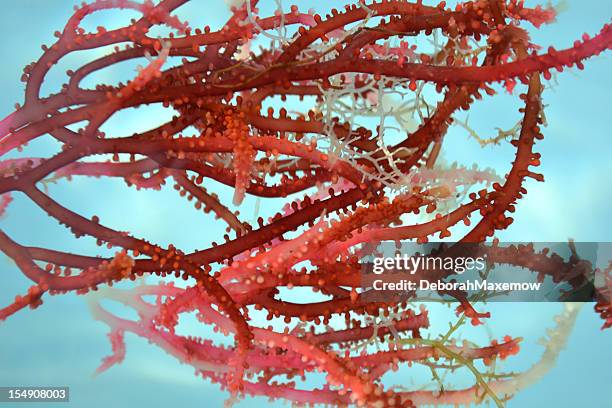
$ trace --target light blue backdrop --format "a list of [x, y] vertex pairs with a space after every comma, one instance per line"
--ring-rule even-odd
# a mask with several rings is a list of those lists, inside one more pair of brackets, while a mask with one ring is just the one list
[[[212, 385], [195, 377], [191, 368], [178, 362], [142, 339], [129, 336], [127, 357], [124, 363], [95, 378], [91, 374], [109, 350], [105, 326], [92, 320], [83, 299], [72, 295], [47, 299], [37, 311], [23, 311], [0, 325], [0, 385], [70, 385], [72, 394], [71, 407], [118, 407], [221, 406], [227, 395]], [[546, 115], [550, 125], [544, 131], [545, 139], [536, 146], [543, 156], [541, 169], [547, 179], [545, 183], [527, 182], [528, 196], [519, 203], [513, 226], [497, 236], [506, 241], [563, 241], [570, 237], [580, 241], [610, 241], [612, 236], [610, 216], [612, 160], [610, 138], [610, 78], [612, 63], [609, 53], [587, 62], [583, 73], [573, 70], [559, 75], [557, 88], [545, 92]], [[162, 193], [140, 192], [124, 188], [120, 182], [101, 183], [77, 178], [71, 183], [50, 187], [55, 198], [84, 214], [100, 216], [103, 222], [118, 228], [124, 227], [160, 243], [173, 242], [186, 250], [206, 247], [220, 230], [220, 224], [186, 210], [188, 205], [168, 188]], [[560, 357], [557, 365], [543, 380], [524, 391], [509, 403], [509, 407], [611, 407], [610, 382], [612, 332], [599, 332], [601, 322], [588, 305], [581, 313], [567, 348]], [[0, 116], [8, 114], [15, 102], [22, 102], [23, 85], [19, 80], [23, 66], [40, 56], [40, 43], [51, 44], [53, 31], [61, 28], [71, 12], [73, 2], [65, 0], [3, 0], [0, 52], [3, 56], [0, 71]], [[513, 358], [515, 367], [524, 368], [537, 359], [543, 348], [535, 343], [561, 307], [555, 304], [494, 304], [487, 309], [492, 312], [491, 329], [495, 334], [521, 335], [526, 338], [523, 353]], [[16, 197], [7, 217], [0, 220], [0, 226], [20, 243], [88, 250], [93, 247], [91, 240], [72, 241], [70, 235], [21, 197]], [[594, 34], [612, 17], [612, 2], [597, 0], [565, 1], [565, 9], [556, 23], [533, 33], [535, 42], [544, 46], [567, 47], [584, 32]], [[475, 128], [492, 133], [495, 126], [507, 127], [516, 121], [517, 113], [511, 98], [502, 96], [485, 101], [474, 108]], [[218, 25], [227, 19], [227, 11], [222, 1], [194, 0], [179, 11], [196, 27], [206, 24]], [[122, 130], [138, 126], [143, 129], [169, 116], [156, 108], [141, 110], [112, 121], [106, 130], [122, 134]], [[1, 273], [0, 304], [5, 304], [28, 283], [6, 258], [0, 258]], [[481, 150], [458, 132], [446, 140], [453, 156], [470, 157]], [[489, 149], [483, 161], [501, 171], [506, 170], [510, 151]], [[241, 401], [240, 407], [285, 406], [280, 403], [269, 404], [262, 398]], [[50, 75], [48, 91], [62, 82], [62, 69]], [[33, 153], [46, 151], [53, 146], [45, 142], [31, 145]], [[243, 212], [249, 220], [255, 200], [246, 200]], [[341, 1], [327, 1], [318, 11], [341, 5]], [[97, 19], [106, 23], [116, 18], [113, 14], [101, 14]], [[302, 1], [299, 7], [306, 9], [322, 2]], [[75, 56], [69, 61], [78, 64], [81, 57]], [[434, 316], [433, 324], [445, 324]], [[263, 207], [262, 213], [273, 212]]]

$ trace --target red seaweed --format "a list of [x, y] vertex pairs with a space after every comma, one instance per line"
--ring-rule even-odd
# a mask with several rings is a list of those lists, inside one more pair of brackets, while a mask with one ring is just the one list
[[[412, 240], [422, 243], [450, 236], [453, 227], [462, 223], [469, 231], [455, 241], [481, 243], [513, 224], [512, 212], [526, 193], [525, 178], [543, 181], [536, 144], [543, 136], [542, 80], [551, 79], [551, 71], [583, 66], [583, 61], [612, 48], [612, 28], [608, 24], [592, 37], [586, 34], [565, 50], [543, 49], [533, 44], [523, 25], [538, 27], [554, 21], [554, 9], [528, 8], [520, 0], [465, 2], [450, 10], [442, 1], [435, 7], [407, 1], [358, 2], [324, 16], [302, 11], [297, 7], [260, 17], [256, 0], [237, 4], [222, 29], [193, 29], [172, 13], [188, 0], [144, 1], [100, 0], [79, 6], [51, 46], [43, 46], [43, 55], [24, 69], [25, 99], [0, 125], [0, 215], [11, 210], [12, 194], [21, 193], [78, 237], [89, 236], [117, 251], [112, 259], [21, 245], [0, 229], [0, 248], [34, 284], [30, 290], [0, 311], [0, 321], [24, 308], [41, 306], [44, 296], [73, 292], [90, 295], [95, 316], [110, 325], [113, 354], [102, 362], [101, 371], [124, 359], [126, 331], [146, 338], [236, 396], [261, 395], [300, 403], [391, 407], [430, 404], [465, 404], [490, 398], [499, 405], [534, 377], [508, 379], [477, 373], [474, 387], [442, 391], [387, 389], [380, 377], [406, 363], [445, 360], [474, 371], [473, 361], [492, 362], [518, 353], [521, 338], [508, 337], [483, 347], [427, 338], [428, 310], [412, 308], [408, 301], [369, 301], [360, 290], [361, 265], [352, 248], [367, 242]], [[97, 216], [83, 216], [58, 203], [41, 187], [45, 180], [81, 177], [118, 177], [136, 189], [160, 189], [171, 179], [177, 192], [227, 224], [225, 242], [192, 253], [106, 227]], [[495, 140], [478, 140], [483, 144], [510, 141], [515, 151], [511, 169], [505, 177], [474, 169], [440, 167], [438, 161], [447, 131], [460, 111], [468, 111], [476, 100], [495, 96], [496, 83], [521, 99], [521, 118], [515, 130]], [[489, 247], [489, 262], [517, 265], [558, 280], [580, 264], [528, 246], [497, 247]], [[124, 137], [103, 134], [101, 127], [115, 112], [155, 103], [174, 109], [178, 115], [158, 128]], [[417, 100], [413, 112], [426, 112], [414, 130], [402, 129], [402, 139], [391, 143], [384, 136], [384, 109], [377, 110], [393, 91]], [[245, 196], [286, 200], [284, 209], [254, 226], [210, 190], [210, 179], [234, 189], [233, 206], [240, 206]], [[112, 51], [68, 73], [70, 81], [57, 93], [41, 97], [41, 88], [50, 69], [69, 53], [116, 45]], [[128, 82], [85, 89], [80, 83], [92, 73], [143, 56], [149, 61]], [[80, 23], [95, 11], [131, 8], [142, 15], [126, 27], [85, 32]], [[197, 312], [198, 320], [235, 339], [233, 347], [220, 346], [211, 340], [178, 334], [175, 329], [182, 313]], [[36, 139], [49, 135], [62, 145], [61, 151], [47, 157], [6, 158]], [[330, 297], [328, 301], [299, 304], [278, 298], [279, 288], [310, 287]], [[477, 325], [491, 316], [456, 292], [458, 315]], [[138, 311], [139, 322], [115, 317], [97, 302], [102, 298], [115, 300]], [[292, 380], [318, 370], [327, 376], [325, 388], [302, 389]], [[297, 112], [267, 107], [270, 99], [313, 101], [313, 107]], [[382, 115], [381, 124], [370, 128], [346, 119], [361, 109]], [[153, 274], [164, 283], [137, 285], [130, 291], [102, 288]], [[262, 326], [251, 317], [251, 308], [267, 311], [268, 320], [285, 319], [285, 329]], [[595, 309], [611, 327], [609, 291], [603, 290]], [[415, 47], [413, 36], [432, 37], [434, 32], [442, 33], [432, 51]], [[423, 88], [433, 86], [440, 99], [422, 111]], [[488, 186], [454, 202], [461, 186], [479, 183]], [[158, 24], [174, 30], [167, 38], [156, 38], [148, 34]], [[253, 39], [268, 38], [269, 48], [252, 51]], [[407, 223], [407, 214], [430, 215], [428, 221]], [[379, 341], [390, 343], [386, 351], [366, 347]], [[346, 326], [329, 324], [334, 315], [346, 318]], [[68, 126], [84, 121], [86, 125], [76, 132]], [[350, 115], [342, 115], [338, 103], [345, 103]], [[175, 284], [176, 278], [185, 279], [187, 287]], [[94, 156], [111, 159], [92, 162]], [[181, 63], [168, 68], [170, 59]]]

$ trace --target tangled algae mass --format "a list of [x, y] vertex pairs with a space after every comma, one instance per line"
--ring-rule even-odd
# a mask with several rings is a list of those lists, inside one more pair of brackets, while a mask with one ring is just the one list
[[[527, 178], [543, 181], [537, 144], [544, 136], [545, 117], [542, 96], [546, 81], [570, 68], [582, 70], [584, 61], [612, 48], [612, 27], [608, 24], [592, 36], [585, 34], [562, 50], [534, 45], [529, 33], [556, 19], [553, 7], [527, 7], [522, 0], [483, 0], [454, 4], [425, 5], [422, 1], [357, 1], [323, 15], [275, 1], [273, 14], [263, 15], [257, 0], [232, 1], [230, 18], [218, 28], [195, 28], [178, 15], [186, 0], [143, 1], [101, 0], [79, 6], [39, 59], [24, 68], [25, 98], [0, 124], [0, 214], [14, 210], [13, 196], [21, 194], [79, 238], [97, 240], [98, 255], [21, 244], [0, 229], [0, 248], [34, 285], [0, 310], [0, 321], [41, 305], [46, 298], [71, 292], [86, 295], [95, 318], [109, 325], [112, 354], [101, 362], [100, 372], [124, 360], [126, 332], [143, 337], [196, 370], [196, 374], [230, 392], [230, 402], [256, 395], [309, 405], [388, 407], [478, 403], [487, 400], [498, 406], [545, 374], [564, 344], [580, 306], [568, 302], [549, 330], [543, 358], [524, 373], [502, 373], [497, 363], [518, 353], [522, 339], [509, 335], [482, 346], [455, 336], [465, 326], [482, 324], [494, 317], [462, 291], [449, 292], [457, 316], [442, 335], [428, 333], [436, 305], [417, 304], [409, 299], [371, 299], [361, 284], [363, 244], [387, 241], [425, 243], [451, 237], [458, 243], [486, 243], [488, 266], [513, 265], [576, 287], [584, 284], [582, 271], [592, 267], [574, 253], [569, 259], [531, 245], [499, 245], [494, 234], [510, 227]], [[131, 189], [160, 191], [169, 183], [189, 206], [226, 225], [226, 235], [205, 249], [188, 251], [108, 226], [98, 215], [79, 213], [53, 199], [48, 183], [71, 183], [76, 177], [121, 178]], [[514, 153], [503, 177], [488, 169], [450, 165], [441, 159], [448, 130], [458, 125], [485, 147], [510, 146]], [[481, 137], [457, 116], [482, 100], [498, 97], [501, 92], [517, 98], [516, 126], [490, 139]], [[154, 104], [160, 104], [175, 114], [167, 123], [125, 136], [104, 133], [101, 127], [122, 110]], [[67, 72], [67, 84], [45, 97], [41, 92], [49, 71], [69, 54], [99, 48], [98, 56]], [[431, 369], [433, 386], [388, 385], [384, 374], [421, 364]], [[83, 87], [97, 73], [134, 59], [143, 62], [124, 82]], [[124, 27], [85, 29], [85, 20], [101, 11], [123, 13], [126, 8], [140, 15]], [[189, 335], [177, 329], [181, 316], [194, 313], [202, 324], [225, 336], [225, 342]], [[608, 328], [612, 323], [609, 268], [594, 306]], [[238, 211], [252, 195], [260, 207], [279, 208], [275, 215], [250, 222]], [[52, 138], [59, 147], [45, 156], [29, 156], [28, 145], [40, 138]], [[138, 312], [135, 321], [121, 317], [102, 307], [105, 300], [113, 300]], [[457, 388], [446, 384], [443, 373], [464, 370], [473, 384]], [[294, 288], [309, 288], [325, 298], [306, 303], [287, 295]], [[312, 387], [306, 378], [323, 374], [325, 384]], [[434, 277], [442, 281], [453, 274], [446, 270]]]

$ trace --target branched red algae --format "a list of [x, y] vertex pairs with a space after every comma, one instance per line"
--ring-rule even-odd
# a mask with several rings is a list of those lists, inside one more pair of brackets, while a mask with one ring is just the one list
[[[538, 53], [522, 23], [538, 27], [555, 19], [553, 9], [527, 8], [521, 0], [465, 2], [450, 10], [443, 1], [435, 7], [406, 1], [360, 2], [325, 16], [299, 11], [298, 5], [261, 18], [255, 0], [233, 7], [231, 19], [219, 30], [193, 29], [172, 13], [188, 0], [145, 1], [101, 0], [78, 7], [52, 46], [43, 46], [43, 57], [24, 68], [25, 102], [0, 123], [0, 155], [21, 151], [28, 142], [49, 134], [64, 146], [55, 156], [6, 159], [0, 162], [0, 216], [9, 211], [13, 193], [21, 192], [54, 219], [69, 228], [76, 237], [90, 236], [117, 253], [108, 259], [20, 245], [0, 230], [0, 248], [35, 285], [0, 312], [1, 320], [26, 307], [39, 307], [45, 294], [83, 293], [153, 274], [170, 282], [156, 286], [138, 285], [128, 293], [109, 288], [89, 297], [96, 317], [110, 325], [113, 355], [102, 362], [101, 371], [123, 360], [125, 355], [124, 332], [132, 332], [150, 340], [237, 396], [264, 395], [298, 403], [387, 407], [445, 403], [466, 404], [487, 397], [499, 404], [544, 372], [548, 361], [512, 381], [479, 372], [473, 362], [481, 359], [486, 366], [518, 353], [520, 339], [509, 336], [484, 348], [450, 339], [457, 325], [438, 341], [421, 335], [430, 326], [427, 310], [415, 311], [403, 300], [369, 301], [359, 289], [361, 265], [353, 250], [359, 243], [413, 239], [420, 243], [450, 236], [452, 227], [462, 222], [470, 230], [460, 241], [481, 242], [510, 226], [517, 201], [526, 194], [524, 179], [544, 180], [534, 169], [541, 163], [534, 144], [543, 137], [542, 78], [550, 79], [552, 70], [583, 66], [583, 61], [612, 48], [612, 27], [608, 24], [592, 38], [586, 34], [569, 48]], [[115, 177], [138, 189], [159, 189], [172, 177], [177, 191], [199, 209], [227, 223], [226, 242], [187, 254], [172, 245], [165, 247], [103, 225], [98, 216], [86, 217], [59, 204], [47, 194], [46, 183], [80, 176]], [[511, 91], [519, 82], [527, 85], [518, 136], [510, 141], [517, 151], [507, 177], [438, 165], [439, 152], [456, 114], [486, 96], [493, 96], [495, 81]], [[421, 362], [435, 369], [441, 360], [469, 369], [476, 376], [476, 386], [461, 390], [397, 391], [382, 383], [381, 376], [405, 363]], [[499, 247], [495, 243], [488, 248], [489, 263], [521, 266], [559, 282], [566, 272], [589, 266], [524, 246]], [[99, 129], [115, 112], [156, 102], [179, 112], [172, 120], [156, 128], [126, 137], [108, 137]], [[210, 179], [234, 189], [233, 205], [240, 205], [246, 196], [287, 199], [285, 211], [251, 226], [207, 188]], [[421, 115], [421, 122], [398, 143], [385, 142], [385, 94], [399, 91], [416, 98], [411, 113]], [[116, 44], [115, 50], [68, 73], [69, 80], [58, 93], [43, 98], [39, 93], [49, 70], [69, 53]], [[131, 81], [114, 86], [101, 83], [93, 89], [81, 89], [81, 82], [94, 72], [145, 56], [148, 62]], [[206, 339], [178, 335], [175, 329], [182, 314], [195, 311], [202, 322], [235, 339], [235, 347], [221, 347]], [[96, 11], [128, 8], [142, 13], [126, 27], [86, 33], [80, 23]], [[277, 298], [280, 288], [308, 287], [329, 296], [328, 300], [304, 305]], [[490, 314], [478, 311], [462, 293], [451, 293], [458, 301], [459, 320], [480, 324]], [[312, 108], [297, 113], [265, 107], [269, 97], [314, 101]], [[123, 320], [100, 307], [100, 298], [114, 299], [139, 312], [139, 321]], [[436, 30], [447, 41], [426, 54], [404, 39], [420, 34], [431, 35]], [[568, 308], [547, 351], [553, 360], [576, 313]], [[323, 389], [303, 389], [293, 380], [315, 371], [325, 372], [327, 384]], [[285, 329], [261, 328], [249, 314], [265, 310], [268, 320], [283, 318]], [[485, 181], [488, 186], [449, 209], [461, 187]], [[611, 327], [609, 291], [602, 290], [595, 309]], [[371, 130], [351, 119], [363, 115], [380, 115], [380, 125]], [[433, 104], [424, 101], [421, 90], [430, 83], [443, 96]], [[269, 47], [255, 54], [248, 44], [254, 37], [271, 38]], [[152, 38], [148, 32], [159, 24], [176, 31], [166, 38]], [[407, 224], [405, 215], [433, 215], [422, 223]], [[172, 276], [190, 282], [186, 289], [173, 286]], [[329, 325], [334, 316], [345, 316], [345, 327]], [[389, 350], [372, 352], [370, 345], [386, 342]], [[182, 57], [180, 65], [165, 69], [168, 59]], [[92, 155], [106, 155], [108, 161], [83, 161]], [[76, 132], [67, 127], [83, 120], [88, 124]], [[191, 126], [198, 130], [195, 136], [185, 136]], [[302, 192], [301, 200], [287, 197]], [[153, 294], [155, 303], [143, 300]], [[471, 215], [480, 214], [473, 225]]]

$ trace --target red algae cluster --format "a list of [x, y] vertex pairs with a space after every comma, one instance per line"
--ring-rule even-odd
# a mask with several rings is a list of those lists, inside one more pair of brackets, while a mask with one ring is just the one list
[[[542, 49], [532, 43], [524, 25], [538, 27], [555, 19], [552, 8], [527, 8], [521, 0], [483, 0], [461, 3], [451, 9], [442, 1], [436, 7], [402, 0], [357, 2], [323, 16], [294, 7], [261, 17], [256, 0], [235, 3], [229, 21], [219, 30], [192, 28], [172, 13], [189, 0], [144, 1], [102, 0], [78, 6], [53, 45], [43, 47], [43, 55], [24, 69], [25, 101], [0, 124], [0, 214], [11, 210], [12, 193], [20, 192], [79, 237], [88, 236], [117, 253], [109, 259], [20, 244], [0, 230], [0, 248], [35, 285], [0, 311], [0, 321], [24, 308], [40, 306], [44, 296], [72, 292], [89, 295], [95, 316], [109, 325], [113, 354], [104, 360], [100, 371], [124, 359], [126, 331], [146, 338], [237, 397], [260, 395], [311, 405], [391, 407], [430, 404], [469, 404], [489, 399], [500, 406], [535, 376], [507, 377], [479, 372], [478, 361], [487, 366], [518, 353], [520, 339], [508, 336], [483, 347], [452, 340], [452, 331], [438, 340], [424, 335], [429, 325], [428, 311], [405, 301], [369, 301], [360, 288], [361, 264], [354, 248], [370, 242], [412, 240], [422, 243], [451, 236], [451, 228], [461, 223], [469, 231], [456, 241], [482, 243], [510, 225], [518, 200], [526, 194], [525, 178], [543, 181], [535, 145], [543, 136], [542, 80], [569, 67], [583, 68], [583, 61], [612, 48], [612, 27], [606, 24], [593, 38], [586, 34], [566, 50]], [[79, 176], [118, 177], [137, 189], [159, 189], [170, 179], [180, 194], [227, 224], [225, 242], [192, 253], [106, 227], [98, 217], [81, 215], [58, 203], [40, 185], [46, 180]], [[495, 96], [494, 83], [501, 83], [510, 93], [521, 88], [521, 119], [513, 132], [494, 142], [511, 142], [516, 154], [506, 177], [475, 169], [441, 167], [439, 159], [445, 136], [458, 112], [468, 110], [477, 99]], [[386, 387], [383, 375], [419, 361], [433, 368], [462, 367], [475, 374], [475, 385], [461, 389], [411, 389]], [[490, 264], [513, 264], [558, 281], [584, 263], [525, 246], [500, 247], [493, 243], [488, 252]], [[100, 127], [119, 111], [157, 102], [178, 112], [172, 120], [156, 128], [126, 137], [105, 136]], [[248, 195], [264, 200], [286, 199], [286, 207], [274, 216], [251, 225], [207, 187], [209, 179], [233, 188], [233, 205], [239, 206]], [[58, 93], [43, 97], [40, 91], [49, 70], [69, 53], [116, 45], [111, 52], [68, 72], [69, 80]], [[416, 101], [411, 113], [422, 113], [415, 129], [403, 130], [401, 141], [388, 141], [384, 121], [394, 115], [385, 96], [394, 92]], [[123, 62], [145, 57], [148, 61], [129, 82], [86, 89], [80, 83], [91, 74]], [[126, 27], [85, 32], [80, 23], [95, 11], [129, 9], [142, 13]], [[231, 347], [176, 332], [180, 316], [193, 311], [201, 322], [234, 339]], [[48, 157], [5, 158], [43, 135], [62, 143], [62, 151]], [[280, 288], [311, 288], [329, 299], [305, 304], [279, 298]], [[476, 309], [463, 293], [452, 293], [458, 302], [457, 316], [476, 325], [491, 316]], [[101, 308], [99, 297], [115, 300], [138, 311], [139, 321], [123, 319]], [[112, 284], [154, 274], [165, 284], [136, 284], [128, 291], [107, 288]], [[274, 99], [314, 103], [300, 113], [267, 106]], [[595, 310], [605, 319], [604, 327], [612, 325], [608, 292], [604, 289]], [[316, 371], [325, 374], [326, 386], [306, 388], [299, 380]], [[439, 33], [432, 50], [418, 49], [411, 38]], [[562, 322], [552, 332], [548, 349], [556, 353], [567, 325]], [[379, 115], [380, 123], [372, 128], [350, 118], [367, 112]], [[456, 201], [461, 186], [485, 183], [487, 187]], [[424, 101], [424, 86], [432, 86], [441, 98], [431, 105]], [[155, 38], [149, 33], [160, 24], [174, 30], [167, 38]], [[263, 311], [270, 322], [280, 318], [284, 325], [261, 324], [252, 315]], [[267, 45], [256, 52], [250, 48], [262, 37]], [[76, 132], [69, 126], [83, 121], [87, 124]], [[576, 311], [568, 306], [564, 316], [570, 320]], [[174, 285], [175, 277], [184, 279], [186, 286]], [[180, 59], [180, 64], [168, 67], [170, 59]], [[95, 155], [110, 159], [92, 162]], [[383, 342], [383, 350], [369, 347]]]

